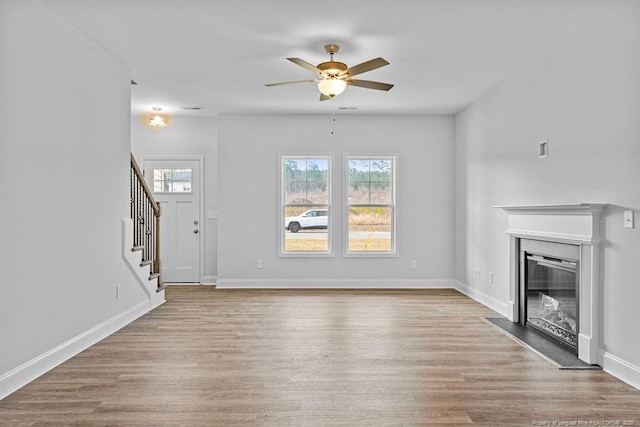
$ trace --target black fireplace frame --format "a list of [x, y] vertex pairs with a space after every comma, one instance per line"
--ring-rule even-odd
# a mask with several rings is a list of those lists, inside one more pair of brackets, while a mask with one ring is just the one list
[[[563, 348], [568, 350], [577, 355], [578, 351], [577, 337], [580, 331], [580, 246], [572, 244], [526, 238], [520, 238], [518, 242], [518, 270], [519, 286], [517, 287], [518, 295], [518, 322]], [[576, 306], [576, 345], [575, 347], [561, 339], [533, 325], [528, 324], [526, 282], [528, 275], [528, 266], [527, 255], [533, 255], [555, 259], [569, 261], [575, 264], [576, 284], [575, 288]]]

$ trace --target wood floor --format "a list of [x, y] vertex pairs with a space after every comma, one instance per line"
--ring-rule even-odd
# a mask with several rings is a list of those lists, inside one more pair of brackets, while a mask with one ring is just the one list
[[563, 425], [640, 425], [640, 392], [602, 371], [562, 371], [521, 346], [483, 320], [497, 314], [453, 290], [387, 291], [289, 291], [243, 291], [181, 286], [167, 288], [167, 303], [1, 401], [0, 418], [1, 426], [56, 425], [293, 425], [398, 426], [430, 424], [539, 425], [561, 421], [589, 422]]

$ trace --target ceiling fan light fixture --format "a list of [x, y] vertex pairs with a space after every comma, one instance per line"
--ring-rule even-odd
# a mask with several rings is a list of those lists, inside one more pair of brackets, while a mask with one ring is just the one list
[[332, 98], [336, 96], [341, 94], [346, 89], [347, 84], [344, 80], [332, 78], [330, 79], [323, 79], [318, 82], [318, 88], [321, 93]]

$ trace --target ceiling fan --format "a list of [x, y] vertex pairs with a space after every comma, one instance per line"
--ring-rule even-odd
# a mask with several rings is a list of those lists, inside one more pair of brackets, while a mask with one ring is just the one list
[[366, 80], [352, 79], [353, 76], [385, 66], [390, 63], [381, 57], [373, 59], [351, 67], [341, 62], [337, 62], [333, 60], [333, 55], [338, 52], [340, 46], [333, 44], [325, 45], [325, 50], [330, 56], [330, 60], [319, 64], [315, 66], [299, 58], [286, 58], [290, 61], [316, 74], [317, 78], [313, 79], [265, 84], [269, 87], [301, 83], [318, 83], [318, 88], [321, 92], [320, 101], [329, 100], [342, 93], [348, 85], [371, 89], [387, 91], [391, 89], [394, 85], [380, 82]]

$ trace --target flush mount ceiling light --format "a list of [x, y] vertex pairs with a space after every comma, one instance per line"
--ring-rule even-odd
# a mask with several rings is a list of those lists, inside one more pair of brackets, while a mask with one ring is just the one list
[[153, 112], [147, 113], [147, 119], [146, 123], [150, 126], [156, 128], [162, 128], [168, 126], [169, 122], [169, 117], [166, 113], [161, 113], [162, 109], [159, 107], [153, 107]]
[[347, 65], [333, 60], [333, 55], [338, 52], [340, 46], [333, 44], [325, 45], [325, 50], [330, 56], [330, 61], [321, 63], [315, 66], [299, 58], [286, 58], [290, 61], [316, 74], [318, 78], [316, 79], [305, 80], [266, 84], [265, 86], [269, 87], [308, 82], [317, 83], [319, 91], [321, 92], [320, 101], [328, 100], [342, 93], [348, 85], [371, 89], [386, 91], [390, 90], [394, 86], [390, 84], [365, 80], [356, 80], [352, 79], [353, 76], [385, 66], [389, 64], [389, 62], [380, 57], [365, 62], [352, 67], [347, 67]]

